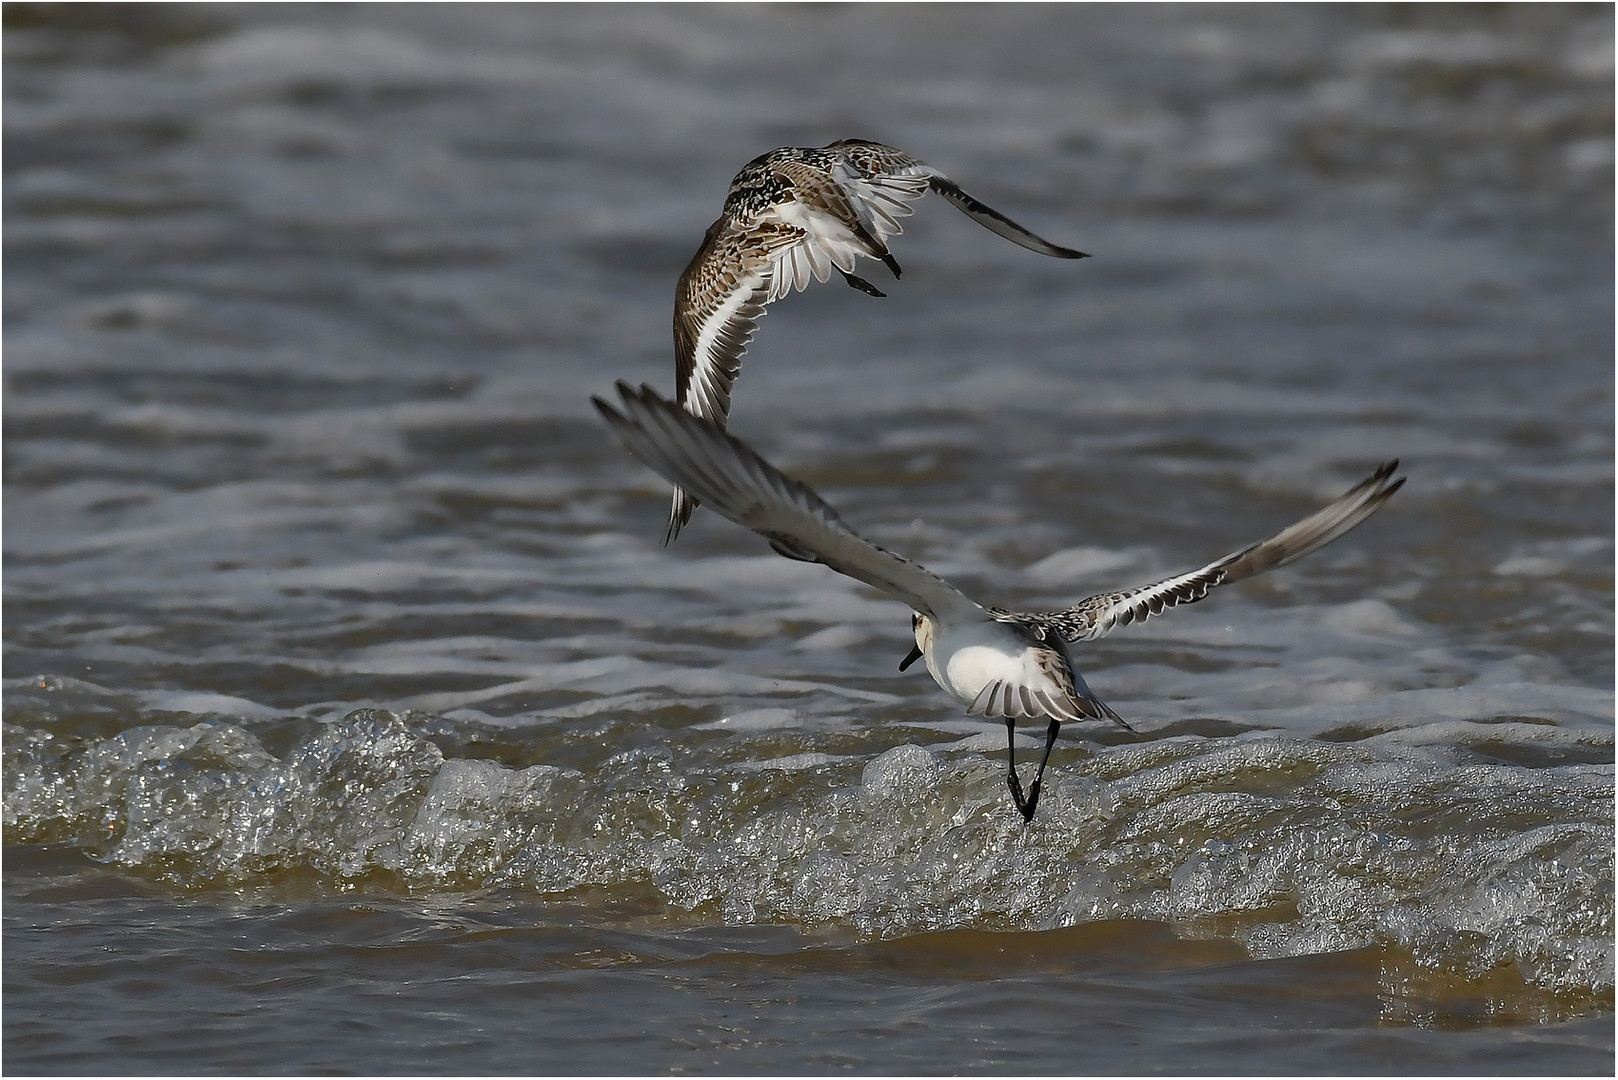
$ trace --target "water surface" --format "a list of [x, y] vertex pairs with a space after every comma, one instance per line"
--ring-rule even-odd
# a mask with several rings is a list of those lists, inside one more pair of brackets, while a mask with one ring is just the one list
[[[942, 7], [6, 8], [5, 1055], [13, 1072], [911, 1072], [1611, 1072], [1613, 980], [1612, 27], [1610, 9]], [[1004, 607], [1054, 606], [1200, 564], [1297, 518], [1395, 455], [1411, 481], [1372, 522], [1300, 564], [1084, 648], [1077, 658], [1093, 689], [1143, 734], [1067, 724], [1031, 826], [1009, 808], [1000, 728], [971, 719], [912, 668], [904, 609], [702, 511], [672, 550], [659, 548], [667, 488], [613, 443], [586, 403], [620, 377], [671, 388], [671, 289], [741, 164], [767, 148], [859, 135], [902, 145], [1041, 234], [1095, 255], [1077, 264], [1034, 257], [926, 199], [894, 247], [907, 273], [878, 301], [832, 283], [772, 306], [738, 385], [732, 428], [824, 494], [856, 528]]]

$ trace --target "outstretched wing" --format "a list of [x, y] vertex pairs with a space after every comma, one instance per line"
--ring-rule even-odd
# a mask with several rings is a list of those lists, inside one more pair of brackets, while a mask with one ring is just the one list
[[851, 139], [832, 144], [827, 149], [839, 149], [848, 166], [839, 179], [862, 214], [862, 221], [880, 238], [902, 231], [894, 218], [913, 212], [907, 203], [923, 195], [929, 188], [943, 196], [974, 221], [993, 232], [1028, 249], [1052, 257], [1070, 259], [1087, 257], [1084, 252], [1050, 243], [974, 197], [936, 168], [895, 148], [865, 140]]
[[895, 148], [861, 140], [845, 140], [825, 148], [838, 154], [828, 172], [844, 193], [861, 226], [880, 241], [904, 231], [898, 219], [914, 213], [911, 203], [925, 195], [929, 189], [930, 167]]
[[740, 358], [750, 344], [759, 317], [763, 316], [771, 278], [771, 265], [779, 253], [801, 240], [803, 231], [777, 222], [763, 222], [746, 229], [737, 228], [723, 218], [710, 227], [702, 246], [677, 283], [673, 325], [676, 357], [676, 385], [679, 403], [694, 414], [724, 426], [728, 414], [731, 389], [740, 369]]
[[[723, 218], [710, 227], [701, 248], [678, 280], [673, 321], [676, 362], [676, 389], [679, 403], [690, 412], [724, 426], [728, 418], [732, 387], [740, 372], [741, 360], [766, 309], [772, 285], [772, 265], [780, 252], [793, 246], [802, 236], [802, 231], [779, 223], [765, 222], [743, 231]], [[685, 491], [676, 490], [664, 544], [670, 543], [687, 523], [697, 504]]]
[[748, 446], [709, 421], [692, 416], [645, 385], [637, 390], [622, 382], [617, 383], [623, 414], [599, 398], [591, 398], [597, 409], [632, 453], [660, 474], [728, 518], [763, 535], [777, 552], [792, 559], [819, 563], [872, 586], [936, 619], [983, 617], [982, 608], [944, 580], [919, 565], [875, 545], [854, 533], [825, 501], [807, 485], [783, 475]]
[[1052, 257], [1067, 259], [1086, 258], [1088, 253], [1054, 244], [1040, 237], [969, 194], [947, 177], [935, 171], [930, 176], [930, 186], [974, 221], [993, 232], [1027, 249]]
[[1395, 459], [1382, 465], [1371, 475], [1329, 505], [1272, 536], [1195, 570], [1135, 590], [1097, 594], [1065, 610], [1030, 614], [1024, 617], [1057, 633], [1070, 642], [1097, 639], [1119, 626], [1141, 621], [1168, 608], [1201, 600], [1213, 587], [1284, 566], [1336, 540], [1375, 513], [1404, 483], [1404, 477], [1392, 478], [1399, 462]]

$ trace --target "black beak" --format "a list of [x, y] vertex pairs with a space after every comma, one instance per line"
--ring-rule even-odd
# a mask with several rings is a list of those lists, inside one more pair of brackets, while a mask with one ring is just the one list
[[915, 662], [923, 657], [923, 652], [919, 647], [913, 646], [910, 652], [899, 665], [899, 671], [903, 672]]

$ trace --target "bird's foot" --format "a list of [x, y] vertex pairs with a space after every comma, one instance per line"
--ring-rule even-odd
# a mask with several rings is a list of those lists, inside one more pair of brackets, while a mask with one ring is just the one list
[[1025, 795], [1019, 779], [1014, 771], [1008, 771], [1007, 778], [1014, 804], [1026, 822], [1031, 822], [1038, 804], [1040, 793], [1040, 780], [1036, 778]]

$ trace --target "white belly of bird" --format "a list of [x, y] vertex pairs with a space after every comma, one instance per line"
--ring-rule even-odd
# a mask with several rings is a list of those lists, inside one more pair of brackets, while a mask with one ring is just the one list
[[[964, 704], [972, 704], [986, 685], [998, 681], [1021, 686], [1045, 689], [1057, 697], [1065, 696], [1041, 666], [1033, 649], [1011, 635], [992, 632], [988, 635], [974, 635], [980, 640], [950, 641], [935, 641], [932, 655], [927, 657], [929, 670], [942, 688]], [[982, 641], [984, 636], [999, 640]]]

